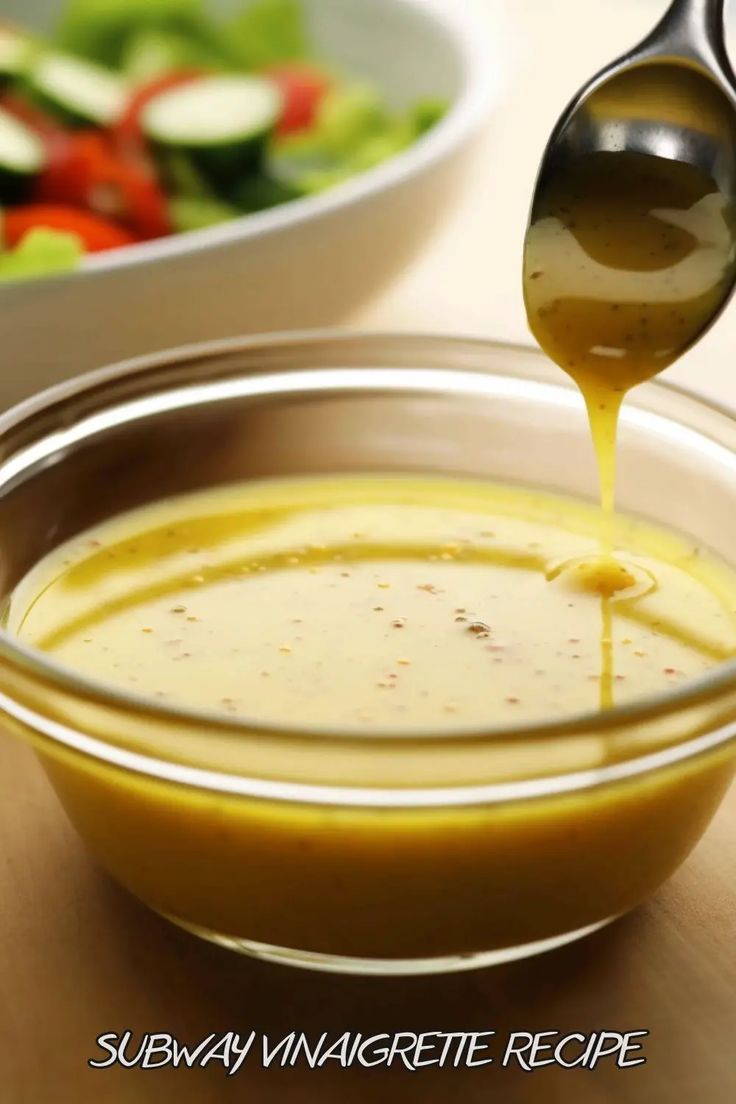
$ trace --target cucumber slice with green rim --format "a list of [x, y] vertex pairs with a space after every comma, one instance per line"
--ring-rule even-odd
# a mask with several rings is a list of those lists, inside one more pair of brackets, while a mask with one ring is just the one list
[[73, 125], [85, 125], [108, 126], [114, 124], [122, 115], [129, 99], [129, 90], [124, 80], [111, 71], [89, 62], [68, 55], [56, 53], [46, 53], [40, 57], [28, 77], [29, 85], [32, 92], [44, 105]]
[[21, 201], [30, 191], [35, 179], [45, 166], [46, 158], [45, 149], [42, 141], [31, 129], [0, 108], [0, 203], [15, 203]]
[[149, 139], [163, 150], [178, 150], [187, 154], [199, 171], [219, 186], [227, 188], [237, 182], [244, 170], [251, 169], [262, 161], [266, 142], [280, 115], [282, 104], [281, 95], [274, 83], [256, 76], [216, 75], [202, 78], [165, 91], [150, 101], [142, 115], [142, 126]]
[[0, 87], [7, 81], [23, 75], [30, 64], [33, 51], [33, 44], [31, 39], [26, 35], [5, 27], [0, 27]]
[[250, 213], [272, 208], [301, 197], [302, 193], [298, 189], [264, 171], [257, 174], [250, 174], [242, 178], [232, 189], [230, 195], [231, 201], [244, 212]]

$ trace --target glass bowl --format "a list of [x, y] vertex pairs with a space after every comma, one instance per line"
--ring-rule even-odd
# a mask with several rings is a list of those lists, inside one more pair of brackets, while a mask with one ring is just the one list
[[[266, 959], [335, 971], [396, 974], [454, 970], [506, 961], [565, 944], [609, 922], [647, 897], [681, 864], [711, 819], [736, 769], [736, 663], [727, 663], [669, 693], [610, 710], [518, 727], [396, 733], [303, 729], [297, 716], [277, 727], [173, 707], [88, 680], [0, 631], [0, 707], [8, 727], [30, 739], [73, 823], [101, 865], [157, 912], [206, 939]], [[250, 478], [336, 471], [442, 472], [517, 482], [595, 498], [596, 476], [584, 408], [576, 390], [536, 352], [482, 341], [439, 337], [307, 333], [242, 339], [181, 349], [114, 366], [45, 393], [0, 417], [0, 590], [6, 607], [19, 580], [52, 548], [123, 510], [176, 494]], [[736, 422], [727, 412], [660, 382], [639, 388], [623, 413], [619, 507], [688, 534], [727, 560], [736, 558]]]

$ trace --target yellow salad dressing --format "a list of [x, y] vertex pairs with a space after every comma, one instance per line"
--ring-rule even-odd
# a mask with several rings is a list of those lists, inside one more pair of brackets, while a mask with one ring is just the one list
[[[255, 482], [157, 504], [117, 519], [52, 554], [28, 578], [14, 605], [13, 631], [70, 667], [142, 695], [263, 722], [392, 729], [503, 725], [509, 722], [548, 719], [597, 708], [600, 697], [600, 589], [595, 575], [598, 511], [575, 502], [528, 491], [450, 479], [368, 476]], [[626, 549], [625, 584], [610, 598], [617, 669], [606, 693], [618, 703], [671, 688], [736, 653], [736, 578], [684, 540], [636, 521], [621, 519], [616, 528], [617, 544]], [[583, 554], [577, 571], [560, 568]]]
[[644, 154], [597, 152], [578, 159], [552, 176], [537, 203], [525, 243], [524, 288], [529, 324], [542, 349], [579, 385], [588, 409], [600, 473], [602, 506], [609, 513], [614, 506], [616, 425], [623, 397], [632, 387], [656, 375], [673, 362], [697, 339], [717, 311], [734, 262], [729, 210], [713, 179], [690, 165]]
[[[524, 290], [530, 327], [545, 352], [577, 382], [586, 404], [599, 471], [603, 519], [598, 574], [612, 594], [624, 578], [614, 551], [613, 515], [615, 496], [617, 425], [622, 402], [628, 390], [665, 369], [697, 339], [719, 308], [734, 262], [729, 210], [712, 177], [688, 164], [640, 153], [594, 151], [551, 173], [537, 201], [525, 243]], [[615, 656], [612, 609], [607, 595], [601, 600], [601, 707], [611, 706]]]
[[[388, 767], [374, 749], [392, 786], [446, 785], [459, 764], [452, 749], [461, 730], [560, 719], [601, 702], [600, 598], [595, 570], [600, 518], [596, 508], [533, 491], [451, 479], [372, 475], [252, 482], [166, 501], [126, 514], [70, 542], [37, 566], [18, 589], [9, 612], [10, 629], [67, 666], [162, 705], [188, 705], [250, 726], [223, 739], [213, 731], [213, 755], [256, 755], [257, 774], [289, 780], [316, 741], [316, 771], [339, 782], [355, 753], [368, 756], [351, 784], [368, 784], [375, 758], [361, 747], [360, 736], [446, 734], [449, 746], [414, 757], [409, 743]], [[170, 782], [83, 756], [44, 754], [47, 770], [74, 823], [107, 869], [149, 905], [202, 935], [262, 953], [262, 945], [351, 959], [447, 959], [567, 937], [631, 908], [675, 870], [706, 825], [734, 771], [730, 756], [713, 755], [620, 781], [528, 800], [372, 807], [371, 803], [236, 795]], [[606, 692], [616, 704], [677, 687], [736, 652], [736, 577], [686, 540], [630, 518], [615, 521], [616, 546], [625, 551], [628, 584], [609, 598], [617, 670]], [[610, 755], [636, 754], [638, 731], [619, 740], [572, 736], [562, 771], [606, 766]], [[500, 751], [503, 768], [542, 774], [565, 745], [555, 734]], [[472, 781], [489, 781], [487, 757], [493, 742], [473, 752]], [[273, 750], [266, 728], [275, 724], [306, 734]], [[338, 732], [348, 743], [321, 746], [319, 734]], [[581, 569], [564, 567], [582, 553]]]

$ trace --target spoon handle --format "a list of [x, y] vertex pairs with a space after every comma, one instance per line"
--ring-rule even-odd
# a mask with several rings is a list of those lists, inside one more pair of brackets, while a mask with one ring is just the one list
[[670, 6], [653, 30], [642, 43], [621, 60], [628, 61], [665, 56], [686, 58], [697, 63], [706, 70], [716, 75], [736, 106], [736, 77], [732, 69], [725, 42], [725, 0], [672, 0]]
[[722, 23], [724, 15], [725, 0], [673, 0], [670, 6], [668, 14], [672, 15], [678, 11], [688, 14], [691, 19], [703, 22], [714, 19]]
[[681, 49], [685, 46], [696, 55], [703, 57], [713, 52], [720, 53], [725, 49], [724, 44], [725, 0], [673, 0], [655, 33], [663, 47], [669, 42], [673, 48]]

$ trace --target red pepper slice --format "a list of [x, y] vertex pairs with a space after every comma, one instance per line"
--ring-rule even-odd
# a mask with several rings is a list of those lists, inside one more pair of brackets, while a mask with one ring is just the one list
[[126, 155], [112, 153], [104, 166], [100, 165], [94, 180], [90, 206], [99, 213], [114, 218], [130, 229], [135, 235], [145, 239], [154, 239], [172, 233], [166, 196], [144, 151], [129, 150]]
[[6, 247], [13, 249], [30, 230], [41, 227], [64, 231], [77, 235], [82, 241], [87, 252], [98, 252], [133, 243], [136, 239], [131, 233], [114, 223], [73, 207], [45, 204], [32, 204], [6, 209], [3, 220], [3, 234]]
[[98, 131], [66, 132], [47, 140], [48, 164], [37, 183], [34, 198], [39, 203], [67, 205], [86, 208], [95, 214], [114, 219], [126, 227], [137, 237], [148, 239], [164, 236], [171, 232], [167, 201], [153, 169], [143, 151], [128, 150], [126, 154], [116, 149], [107, 135]]
[[277, 132], [282, 135], [293, 133], [306, 129], [313, 125], [320, 104], [331, 85], [329, 77], [308, 65], [293, 63], [270, 66], [264, 72], [278, 87], [282, 94], [283, 106]]
[[44, 140], [62, 135], [66, 132], [58, 121], [31, 102], [19, 95], [12, 92], [6, 92], [0, 98], [0, 107], [32, 130]]
[[77, 132], [61, 131], [47, 138], [47, 164], [37, 180], [33, 197], [38, 203], [66, 204], [74, 206], [87, 206], [87, 195], [90, 184], [90, 153], [98, 139], [96, 132]]

